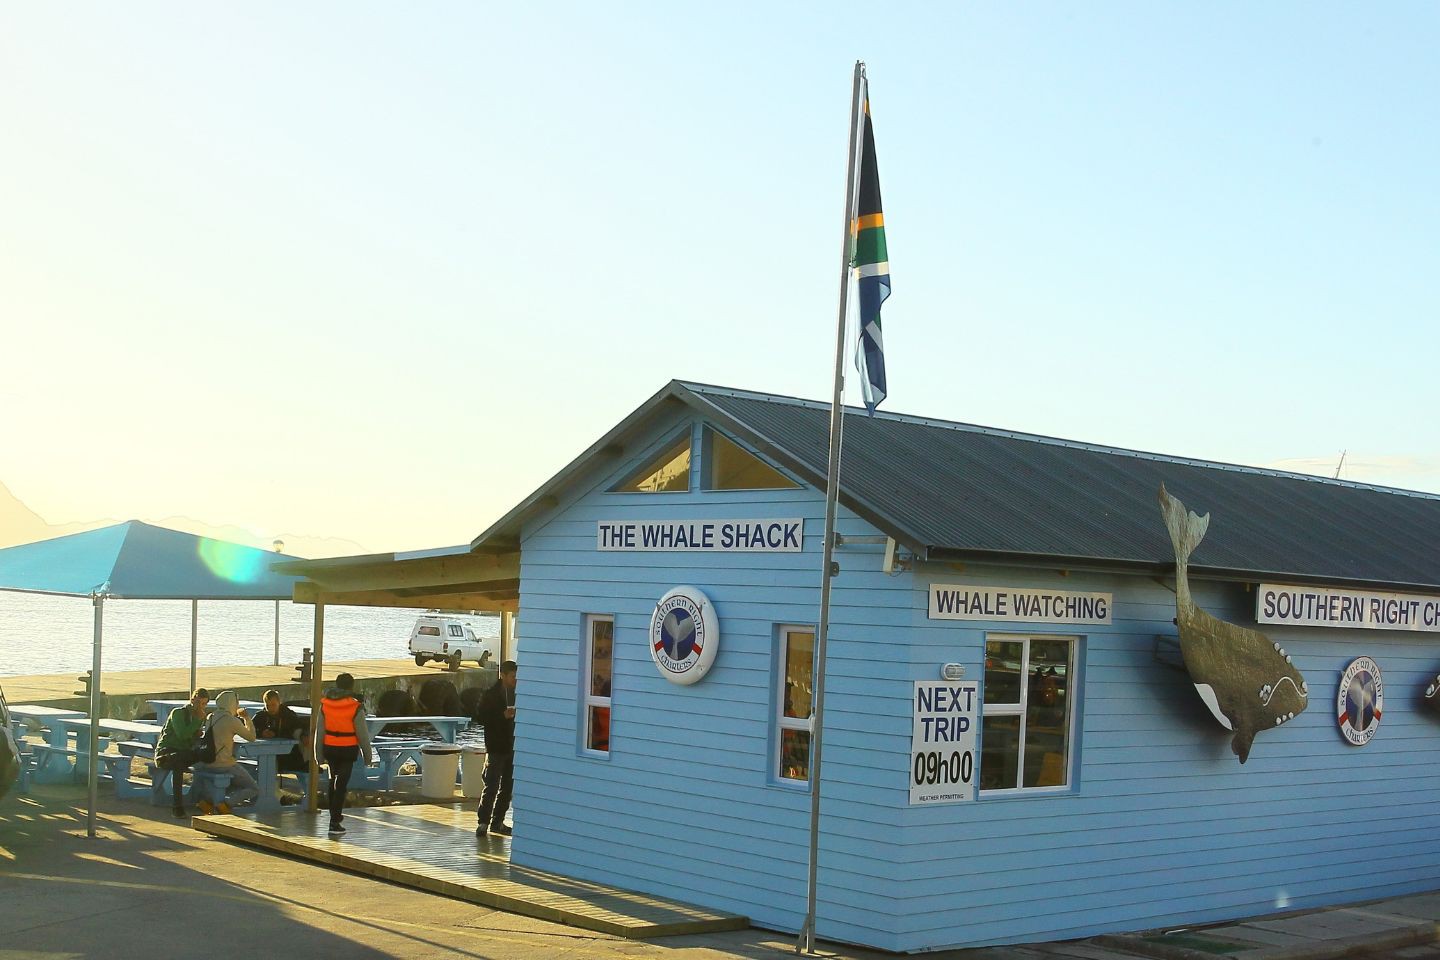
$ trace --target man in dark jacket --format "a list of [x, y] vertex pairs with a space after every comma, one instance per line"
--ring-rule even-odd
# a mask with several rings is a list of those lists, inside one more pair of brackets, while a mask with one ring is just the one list
[[297, 739], [297, 745], [290, 753], [277, 757], [277, 770], [288, 772], [308, 771], [308, 750], [312, 743], [308, 720], [299, 716], [289, 706], [283, 705], [278, 691], [271, 689], [263, 694], [264, 709], [254, 714], [253, 723], [258, 739], [289, 738]]
[[483, 796], [478, 809], [477, 837], [484, 837], [491, 832], [504, 836], [510, 836], [513, 830], [504, 823], [513, 791], [515, 708], [515, 693], [517, 678], [517, 663], [511, 659], [500, 664], [498, 682], [483, 694], [477, 704], [474, 720], [484, 726], [487, 755]]

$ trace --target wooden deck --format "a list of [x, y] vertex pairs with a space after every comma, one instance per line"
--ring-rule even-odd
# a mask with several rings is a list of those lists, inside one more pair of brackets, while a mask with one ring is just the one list
[[747, 928], [747, 918], [509, 864], [510, 839], [492, 835], [484, 840], [474, 837], [475, 811], [456, 805], [417, 805], [350, 809], [345, 812], [346, 833], [332, 840], [325, 831], [329, 818], [288, 811], [263, 816], [215, 816], [194, 818], [193, 826], [202, 832], [502, 910], [628, 938], [643, 939]]

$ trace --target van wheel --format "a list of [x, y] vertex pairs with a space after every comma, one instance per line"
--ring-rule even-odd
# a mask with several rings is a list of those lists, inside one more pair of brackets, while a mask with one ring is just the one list
[[414, 660], [417, 666], [423, 666], [428, 662], [429, 658], [422, 654], [415, 654]]
[[448, 660], [448, 667], [450, 671], [455, 672], [459, 671], [461, 664], [461, 653], [457, 651], [450, 656]]

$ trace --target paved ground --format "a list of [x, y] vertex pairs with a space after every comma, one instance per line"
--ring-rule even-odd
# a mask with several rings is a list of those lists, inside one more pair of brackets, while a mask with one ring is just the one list
[[[621, 939], [496, 911], [206, 837], [157, 807], [102, 798], [99, 837], [86, 838], [83, 789], [67, 787], [39, 788], [37, 798], [8, 796], [0, 805], [0, 960], [62, 960], [142, 957], [146, 960], [297, 960], [310, 957], [517, 960], [644, 958], [671, 960], [793, 957], [792, 937], [755, 930], [647, 942]], [[1171, 960], [1322, 960], [1344, 956], [1391, 960], [1440, 960], [1440, 892], [1353, 907], [1223, 925], [1162, 937], [1127, 936], [924, 955], [945, 960], [1119, 960], [1141, 956]], [[839, 960], [878, 960], [889, 955], [822, 943], [821, 955]]]

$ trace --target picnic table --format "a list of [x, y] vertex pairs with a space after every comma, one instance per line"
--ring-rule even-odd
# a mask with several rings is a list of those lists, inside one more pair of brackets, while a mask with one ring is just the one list
[[87, 716], [83, 711], [71, 710], [36, 705], [19, 704], [8, 706], [11, 719], [12, 731], [18, 739], [23, 736], [27, 728], [24, 720], [34, 720], [46, 727], [45, 739], [49, 745], [63, 748], [68, 745], [68, 734], [63, 727], [56, 726], [54, 721], [61, 719]]
[[[88, 743], [92, 721], [83, 715], [51, 718], [51, 736], [44, 748], [37, 748], [36, 782], [43, 783], [67, 782], [88, 769]], [[103, 732], [122, 734], [126, 739], [145, 742], [153, 747], [158, 741], [163, 727], [155, 723], [109, 718], [101, 718], [97, 726]], [[71, 747], [70, 740], [73, 736], [76, 746]]]
[[389, 725], [426, 724], [435, 729], [445, 743], [454, 744], [459, 731], [471, 723], [470, 718], [455, 716], [397, 716], [395, 717], [367, 717], [366, 720], [372, 739]]
[[[371, 716], [366, 718], [368, 728], [373, 740], [375, 736], [391, 725], [422, 724], [432, 726], [446, 743], [454, 744], [459, 730], [463, 729], [471, 723], [470, 718], [461, 716], [407, 716], [379, 717]], [[293, 706], [289, 708], [302, 718], [311, 717], [311, 707]]]
[[257, 783], [259, 790], [253, 809], [258, 813], [274, 811], [281, 807], [278, 792], [278, 758], [291, 752], [298, 744], [298, 740], [286, 738], [258, 738], [252, 742], [236, 737], [234, 750], [237, 758], [253, 759], [257, 761]]
[[[153, 699], [145, 701], [156, 712], [156, 721], [163, 726], [170, 714], [174, 710], [189, 704], [189, 699]], [[264, 709], [264, 704], [256, 701], [240, 700], [238, 705], [251, 717], [257, 712]], [[213, 712], [215, 704], [212, 699], [207, 706], [207, 712]]]

